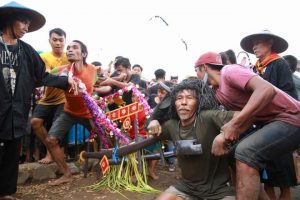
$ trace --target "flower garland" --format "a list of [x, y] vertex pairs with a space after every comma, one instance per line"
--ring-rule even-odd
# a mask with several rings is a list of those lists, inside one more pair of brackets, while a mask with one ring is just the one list
[[78, 87], [80, 88], [82, 92], [82, 96], [92, 116], [96, 131], [99, 135], [100, 139], [103, 143], [105, 148], [109, 148], [108, 142], [105, 138], [104, 134], [99, 133], [103, 133], [101, 125], [103, 125], [114, 133], [114, 135], [121, 139], [124, 144], [128, 144], [129, 143], [129, 139], [124, 136], [119, 129], [114, 126], [112, 122], [108, 119], [106, 115], [103, 111], [96, 103], [92, 97], [86, 92], [86, 87], [85, 85], [78, 77], [74, 76], [74, 64], [75, 66], [74, 62], [71, 66], [71, 68], [68, 76], [70, 77], [78, 83]]
[[113, 101], [114, 98], [119, 98], [125, 93], [131, 90], [133, 94], [134, 95], [136, 96], [139, 102], [143, 107], [145, 111], [146, 117], [149, 118], [153, 111], [152, 110], [148, 103], [144, 97], [144, 96], [138, 89], [135, 85], [132, 85], [125, 87], [110, 95], [108, 95], [102, 98], [100, 98], [100, 102], [99, 106], [104, 110], [105, 108], [105, 104], [108, 102]]
[[101, 125], [103, 125], [114, 133], [114, 135], [121, 139], [124, 144], [128, 144], [129, 143], [129, 139], [124, 136], [119, 129], [114, 126], [110, 119], [108, 119], [106, 115], [103, 111], [95, 102], [90, 95], [83, 91], [82, 96], [92, 116], [96, 131], [99, 135], [102, 142], [103, 140], [104, 147], [107, 148], [108, 148], [108, 144], [103, 134], [100, 134], [98, 133], [102, 133], [101, 128], [102, 128]]
[[137, 97], [139, 101], [142, 105], [144, 108], [146, 117], [149, 118], [153, 111], [152, 110], [148, 103], [141, 92], [133, 85], [131, 87], [133, 94]]

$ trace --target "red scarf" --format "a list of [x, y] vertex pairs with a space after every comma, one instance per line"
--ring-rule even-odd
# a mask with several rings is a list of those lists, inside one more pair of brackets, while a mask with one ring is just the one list
[[256, 68], [260, 75], [263, 75], [265, 71], [264, 69], [266, 68], [269, 63], [280, 58], [281, 58], [278, 54], [274, 53], [273, 53], [267, 57], [262, 61], [260, 62], [258, 59], [255, 65]]

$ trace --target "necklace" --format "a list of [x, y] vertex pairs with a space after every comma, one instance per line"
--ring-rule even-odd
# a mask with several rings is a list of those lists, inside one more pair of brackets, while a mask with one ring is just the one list
[[[16, 83], [16, 72], [13, 66], [13, 62], [11, 56], [13, 56], [12, 52], [10, 51], [9, 51], [8, 47], [3, 38], [3, 35], [1, 35], [1, 43], [3, 43], [6, 51], [9, 63], [8, 78], [9, 86], [8, 86], [11, 91], [11, 96], [15, 95], [14, 94]], [[21, 64], [21, 46], [17, 39], [18, 50], [15, 61], [16, 61], [16, 65], [19, 65], [20, 68]]]

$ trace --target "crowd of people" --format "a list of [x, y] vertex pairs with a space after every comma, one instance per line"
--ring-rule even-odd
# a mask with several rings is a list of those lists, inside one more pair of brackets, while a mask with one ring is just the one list
[[[298, 184], [295, 173], [293, 153], [300, 145], [300, 75], [296, 70], [298, 61], [294, 55], [279, 56], [288, 48], [288, 42], [283, 38], [268, 31], [264, 31], [249, 35], [241, 39], [240, 45], [247, 53], [254, 54], [258, 61], [253, 65], [248, 65], [243, 61], [238, 64], [235, 53], [232, 49], [222, 52], [207, 51], [196, 60], [194, 67], [195, 75], [182, 78], [181, 82], [176, 74], [167, 79], [165, 69], [154, 69], [155, 80], [151, 81], [144, 80], [142, 76], [143, 68], [141, 64], [131, 65], [129, 58], [118, 56], [110, 63], [108, 68], [103, 68], [102, 63], [98, 61], [87, 63], [88, 47], [80, 40], [73, 40], [66, 45], [66, 33], [61, 27], [49, 30], [49, 41], [52, 51], [39, 54], [32, 46], [20, 39], [27, 33], [36, 31], [44, 25], [46, 20], [42, 14], [15, 2], [0, 6], [0, 84], [1, 88], [0, 105], [0, 199], [13, 199], [17, 189], [18, 170], [21, 146], [25, 145], [23, 139], [30, 129], [47, 150], [44, 158], [40, 158], [38, 151], [33, 158], [41, 164], [56, 163], [63, 172], [61, 177], [48, 183], [53, 186], [71, 182], [73, 178], [66, 161], [63, 143], [70, 128], [76, 124], [80, 124], [90, 131], [94, 130], [95, 125], [90, 112], [83, 98], [84, 91], [98, 103], [108, 95], [114, 94], [123, 88], [133, 85], [142, 93], [153, 111], [148, 120], [146, 111], [138, 112], [138, 127], [136, 132], [134, 123], [123, 129], [128, 138], [133, 139], [139, 134], [143, 137], [155, 134], [161, 141], [144, 149], [151, 153], [158, 153], [163, 145], [167, 146], [169, 151], [173, 150], [181, 172], [181, 178], [156, 198], [160, 200], [235, 199], [241, 200], [272, 199], [288, 200], [292, 198], [290, 188]], [[105, 111], [115, 110], [138, 100], [130, 90], [106, 105]], [[155, 180], [159, 179], [156, 170], [157, 160], [148, 162], [149, 176]], [[169, 171], [174, 171], [175, 159], [168, 158]], [[276, 196], [274, 187], [280, 187], [280, 195]], [[134, 115], [130, 121], [136, 120]]]

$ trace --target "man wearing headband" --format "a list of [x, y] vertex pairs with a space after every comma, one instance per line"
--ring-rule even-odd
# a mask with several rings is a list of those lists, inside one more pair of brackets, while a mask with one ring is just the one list
[[45, 65], [35, 50], [31, 46], [20, 39], [28, 32], [32, 32], [38, 30], [45, 24], [45, 17], [36, 11], [14, 2], [12, 2], [0, 7], [0, 55], [2, 56], [0, 60], [0, 151], [0, 199], [15, 199], [12, 195], [17, 192], [17, 184], [19, 157], [20, 141], [22, 137], [26, 132], [29, 112], [31, 104], [31, 98], [35, 88], [45, 85], [64, 89], [68, 89], [68, 82], [76, 92], [77, 90], [77, 85], [73, 80], [66, 77], [55, 76], [45, 72]]

